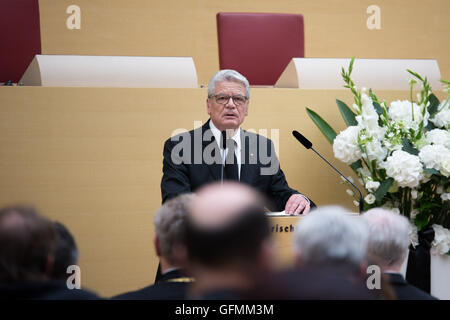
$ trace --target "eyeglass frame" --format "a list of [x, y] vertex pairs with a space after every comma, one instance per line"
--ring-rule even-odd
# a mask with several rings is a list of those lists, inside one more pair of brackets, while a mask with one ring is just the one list
[[[241, 106], [246, 104], [249, 100], [249, 98], [245, 96], [238, 95], [234, 96], [219, 94], [212, 94], [214, 95], [209, 95], [208, 98], [212, 98], [214, 97], [215, 102], [221, 105], [225, 105], [229, 102], [230, 98], [232, 99], [233, 103], [237, 106]], [[244, 98], [245, 101], [241, 104], [236, 103], [236, 102], [234, 99], [235, 97]], [[218, 97], [228, 98], [227, 99], [225, 103], [219, 103], [217, 100]]]

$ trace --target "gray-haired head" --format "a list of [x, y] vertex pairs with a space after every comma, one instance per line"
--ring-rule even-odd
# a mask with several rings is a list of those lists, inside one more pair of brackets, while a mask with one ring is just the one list
[[359, 267], [365, 258], [367, 242], [368, 241], [367, 228], [364, 222], [358, 217], [353, 217], [346, 214], [348, 211], [339, 206], [324, 206], [312, 211], [305, 217], [297, 223], [294, 235], [294, 249], [303, 263], [310, 265], [326, 263], [341, 262], [349, 263], [355, 267]]
[[249, 100], [250, 96], [250, 92], [249, 83], [248, 81], [243, 75], [238, 72], [234, 70], [229, 69], [225, 69], [217, 72], [212, 76], [209, 82], [208, 87], [208, 97], [211, 97], [214, 93], [216, 85], [217, 82], [230, 81], [234, 82], [238, 82], [244, 85], [246, 92], [246, 96]]
[[155, 231], [158, 241], [161, 254], [164, 257], [172, 264], [176, 265], [177, 262], [173, 253], [173, 247], [178, 244], [185, 245], [185, 233], [187, 212], [189, 203], [196, 196], [193, 194], [183, 194], [167, 201], [156, 211], [154, 219]]
[[382, 208], [374, 208], [364, 213], [363, 218], [367, 224], [369, 229], [369, 239], [367, 251], [369, 255], [376, 257], [385, 267], [395, 266], [400, 267], [406, 255], [409, 243], [409, 223], [406, 217], [394, 213]]

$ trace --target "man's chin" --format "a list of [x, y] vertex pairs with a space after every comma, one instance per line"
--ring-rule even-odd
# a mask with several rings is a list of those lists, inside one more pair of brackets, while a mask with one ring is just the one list
[[238, 121], [234, 120], [226, 120], [228, 121], [223, 121], [221, 125], [224, 129], [235, 129], [239, 128], [240, 124]]

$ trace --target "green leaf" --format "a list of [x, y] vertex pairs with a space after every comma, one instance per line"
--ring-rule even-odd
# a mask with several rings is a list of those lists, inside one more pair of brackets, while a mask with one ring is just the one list
[[407, 72], [408, 72], [423, 82], [424, 81], [423, 79], [419, 74], [408, 69], [407, 68]]
[[433, 175], [432, 174], [440, 175], [441, 174], [440, 171], [437, 170], [433, 168], [425, 168], [424, 171], [425, 173]]
[[407, 138], [403, 138], [402, 141], [402, 146], [403, 144], [402, 150], [407, 152], [413, 155], [418, 155], [419, 153], [419, 152]]
[[383, 108], [376, 102], [373, 102], [374, 109], [375, 109], [378, 115], [380, 115], [384, 114]]
[[437, 97], [433, 94], [431, 94], [428, 99], [429, 99], [430, 104], [427, 109], [430, 115], [431, 116], [435, 114], [438, 110], [438, 108], [440, 103]]
[[337, 134], [333, 128], [315, 112], [312, 110], [308, 108], [306, 108], [307, 113], [312, 120], [323, 134], [330, 143], [332, 144], [337, 135]]
[[336, 102], [338, 106], [340, 112], [347, 126], [356, 126], [357, 124], [357, 122], [355, 118], [356, 114], [343, 102], [337, 99], [336, 98]]
[[419, 232], [421, 230], [428, 225], [428, 215], [424, 213], [420, 213], [418, 214], [417, 214], [414, 220], [415, 223]]
[[376, 201], [381, 201], [384, 197], [392, 185], [394, 181], [394, 179], [392, 178], [388, 178], [382, 182], [378, 188], [375, 193]]
[[351, 164], [350, 165], [350, 166], [354, 171], [358, 171], [356, 170], [363, 167], [362, 165], [362, 162], [360, 158], [359, 160], [356, 161]]

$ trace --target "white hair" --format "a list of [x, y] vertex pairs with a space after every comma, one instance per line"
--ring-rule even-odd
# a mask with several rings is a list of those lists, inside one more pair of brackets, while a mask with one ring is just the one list
[[210, 97], [214, 94], [215, 88], [217, 82], [228, 81], [240, 82], [244, 85], [246, 92], [246, 96], [249, 100], [250, 96], [249, 81], [241, 74], [238, 72], [234, 70], [229, 69], [225, 69], [219, 71], [212, 76], [209, 82], [208, 87], [208, 97]]
[[363, 218], [368, 225], [369, 231], [368, 253], [376, 257], [386, 266], [390, 266], [402, 263], [406, 255], [409, 243], [409, 223], [406, 217], [393, 213], [385, 209], [379, 208], [374, 208], [363, 214]]
[[294, 235], [294, 249], [300, 256], [302, 261], [307, 264], [312, 264], [343, 261], [347, 262], [358, 268], [365, 257], [368, 238], [367, 226], [363, 222], [360, 217], [354, 217], [347, 215], [348, 211], [342, 207], [338, 206], [324, 206], [312, 211], [297, 223]]

